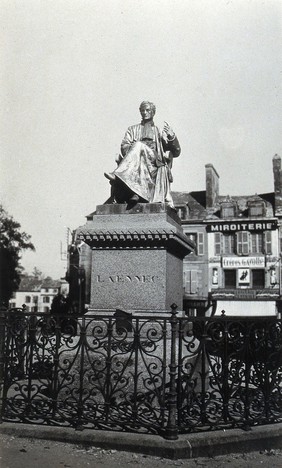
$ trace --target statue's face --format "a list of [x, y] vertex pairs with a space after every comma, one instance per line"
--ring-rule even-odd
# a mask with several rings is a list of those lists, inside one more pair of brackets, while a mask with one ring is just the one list
[[143, 121], [148, 121], [153, 119], [154, 113], [150, 105], [148, 104], [144, 106], [140, 109], [140, 111], [142, 118]]

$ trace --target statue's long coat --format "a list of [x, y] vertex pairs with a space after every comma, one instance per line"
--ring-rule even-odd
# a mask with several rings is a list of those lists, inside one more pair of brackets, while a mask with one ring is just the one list
[[171, 205], [173, 205], [170, 189], [170, 183], [172, 179], [171, 173], [172, 159], [179, 156], [181, 149], [177, 138], [175, 136], [173, 140], [168, 140], [161, 136], [159, 129], [152, 123], [152, 139], [144, 139], [144, 126], [142, 123], [129, 127], [122, 141], [121, 146], [122, 159], [114, 174], [127, 185], [127, 187], [147, 202], [167, 202]]

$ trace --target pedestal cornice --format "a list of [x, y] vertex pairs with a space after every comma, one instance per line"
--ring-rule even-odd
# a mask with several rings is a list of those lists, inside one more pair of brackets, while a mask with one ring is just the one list
[[182, 258], [188, 254], [193, 250], [193, 244], [183, 232], [178, 216], [169, 208], [163, 204], [139, 204], [131, 210], [126, 210], [123, 205], [100, 205], [85, 225], [77, 229], [77, 238], [86, 243], [93, 249], [165, 249]]

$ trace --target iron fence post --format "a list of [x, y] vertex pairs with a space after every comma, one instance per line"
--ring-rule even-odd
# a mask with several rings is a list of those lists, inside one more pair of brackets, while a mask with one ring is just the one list
[[169, 440], [177, 440], [178, 438], [177, 408], [177, 398], [176, 377], [177, 373], [176, 350], [176, 344], [177, 322], [177, 305], [172, 303], [171, 310], [171, 317], [170, 321], [171, 325], [171, 360], [169, 365], [170, 385], [170, 389], [168, 399], [168, 421], [164, 437]]
[[3, 405], [4, 382], [4, 377], [5, 357], [5, 322], [6, 314], [5, 316], [7, 309], [3, 306], [1, 306], [0, 309], [0, 424], [2, 423]]

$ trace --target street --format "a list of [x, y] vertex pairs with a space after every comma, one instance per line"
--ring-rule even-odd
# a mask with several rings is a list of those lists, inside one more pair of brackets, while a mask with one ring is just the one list
[[173, 460], [141, 454], [112, 450], [107, 450], [94, 447], [90, 448], [66, 443], [14, 437], [10, 435], [0, 434], [0, 468], [38, 468], [82, 468], [86, 467], [97, 468], [131, 467], [156, 468], [177, 466], [191, 468], [224, 468], [227, 466], [231, 468], [256, 468], [260, 466], [264, 467], [281, 468], [282, 464], [282, 449], [256, 452], [252, 452], [244, 454], [231, 454], [210, 458], [184, 459]]

